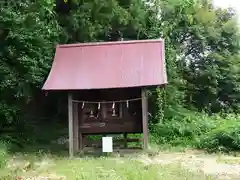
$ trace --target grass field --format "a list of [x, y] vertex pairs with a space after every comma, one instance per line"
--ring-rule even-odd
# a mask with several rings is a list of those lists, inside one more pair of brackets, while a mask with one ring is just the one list
[[90, 157], [70, 159], [62, 157], [55, 157], [47, 155], [42, 156], [17, 156], [9, 163], [8, 167], [0, 171], [1, 175], [1, 179], [10, 179], [15, 177], [26, 177], [34, 179], [33, 177], [39, 177], [37, 179], [45, 179], [42, 177], [52, 177], [48, 179], [53, 179], [88, 180], [143, 180], [147, 179], [152, 180], [172, 180], [176, 179], [181, 180], [188, 180], [192, 179], [196, 180], [200, 180], [211, 179], [202, 173], [193, 173], [181, 167], [180, 164], [170, 164], [166, 165], [156, 164], [147, 164], [140, 162], [137, 155], [130, 156], [126, 157], [100, 157], [94, 158]]
[[174, 147], [173, 149], [168, 147], [159, 149], [153, 146], [151, 150], [147, 152], [124, 152], [109, 154], [104, 156], [97, 153], [92, 154], [78, 155], [71, 160], [68, 156], [68, 152], [66, 148], [55, 146], [51, 150], [43, 146], [40, 147], [36, 146], [30, 147], [20, 153], [14, 153], [8, 154], [7, 162], [5, 167], [0, 168], [0, 180], [27, 180], [66, 180], [64, 179], [73, 180], [150, 180], [202, 180], [239, 179], [240, 175], [240, 163], [238, 154], [231, 155], [217, 154], [206, 154], [205, 152]]

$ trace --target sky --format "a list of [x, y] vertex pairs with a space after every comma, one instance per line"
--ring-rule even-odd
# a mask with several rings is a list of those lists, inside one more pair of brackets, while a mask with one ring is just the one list
[[235, 8], [237, 10], [239, 17], [240, 15], [240, 0], [213, 0], [214, 4], [218, 7], [224, 8], [231, 7]]

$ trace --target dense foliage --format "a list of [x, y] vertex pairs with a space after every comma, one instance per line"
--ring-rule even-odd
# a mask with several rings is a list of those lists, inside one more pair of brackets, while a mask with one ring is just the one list
[[[240, 36], [234, 11], [230, 9], [213, 9], [211, 1], [179, 0], [155, 0], [147, 3], [141, 0], [84, 0], [73, 0], [70, 5], [63, 4], [67, 10], [59, 8], [53, 0], [22, 0], [21, 2], [10, 0], [0, 4], [0, 125], [0, 134], [2, 138], [16, 139], [29, 137], [27, 133], [33, 133], [33, 128], [28, 127], [41, 121], [40, 117], [44, 116], [55, 121], [60, 110], [56, 108], [49, 108], [56, 100], [65, 101], [57, 95], [42, 98], [41, 88], [51, 66], [56, 44], [65, 43], [115, 40], [121, 37], [125, 39], [137, 39], [164, 38], [166, 43], [166, 56], [169, 85], [164, 89], [157, 89], [152, 92], [151, 100], [154, 105], [153, 112], [154, 116], [151, 122], [152, 131], [159, 143], [175, 142], [179, 137], [182, 143], [183, 138], [193, 141], [196, 146], [202, 148], [214, 148], [222, 146], [232, 149], [239, 149], [239, 130], [237, 124], [238, 116], [229, 118], [223, 117], [210, 116], [215, 113], [234, 113], [240, 113], [240, 61], [239, 48]], [[228, 139], [231, 144], [225, 144], [220, 138]], [[202, 133], [209, 133], [202, 138]]]

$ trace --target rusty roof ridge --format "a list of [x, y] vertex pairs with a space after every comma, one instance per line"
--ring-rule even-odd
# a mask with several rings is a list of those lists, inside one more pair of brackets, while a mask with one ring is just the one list
[[66, 44], [59, 44], [58, 43], [57, 48], [70, 48], [75, 47], [92, 46], [106, 45], [110, 45], [127, 44], [131, 44], [142, 43], [159, 42], [164, 42], [164, 39], [158, 38], [160, 39], [154, 39], [138, 40], [128, 40], [118, 41], [102, 42], [94, 42], [82, 43]]

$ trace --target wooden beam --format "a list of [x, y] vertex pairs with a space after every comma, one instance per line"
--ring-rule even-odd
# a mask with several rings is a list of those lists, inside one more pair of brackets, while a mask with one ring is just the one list
[[74, 153], [79, 151], [79, 123], [78, 112], [79, 114], [78, 109], [78, 103], [73, 103], [73, 112], [74, 116], [73, 121], [73, 134], [74, 138], [73, 136], [74, 144]]
[[142, 99], [142, 118], [143, 134], [144, 138], [143, 139], [143, 146], [144, 150], [147, 150], [148, 148], [148, 112], [147, 114], [148, 110], [148, 103], [146, 93], [146, 89], [142, 89], [141, 95]]
[[72, 95], [71, 93], [68, 93], [68, 114], [69, 130], [69, 156], [72, 157], [74, 156], [74, 148], [73, 133], [73, 110]]

